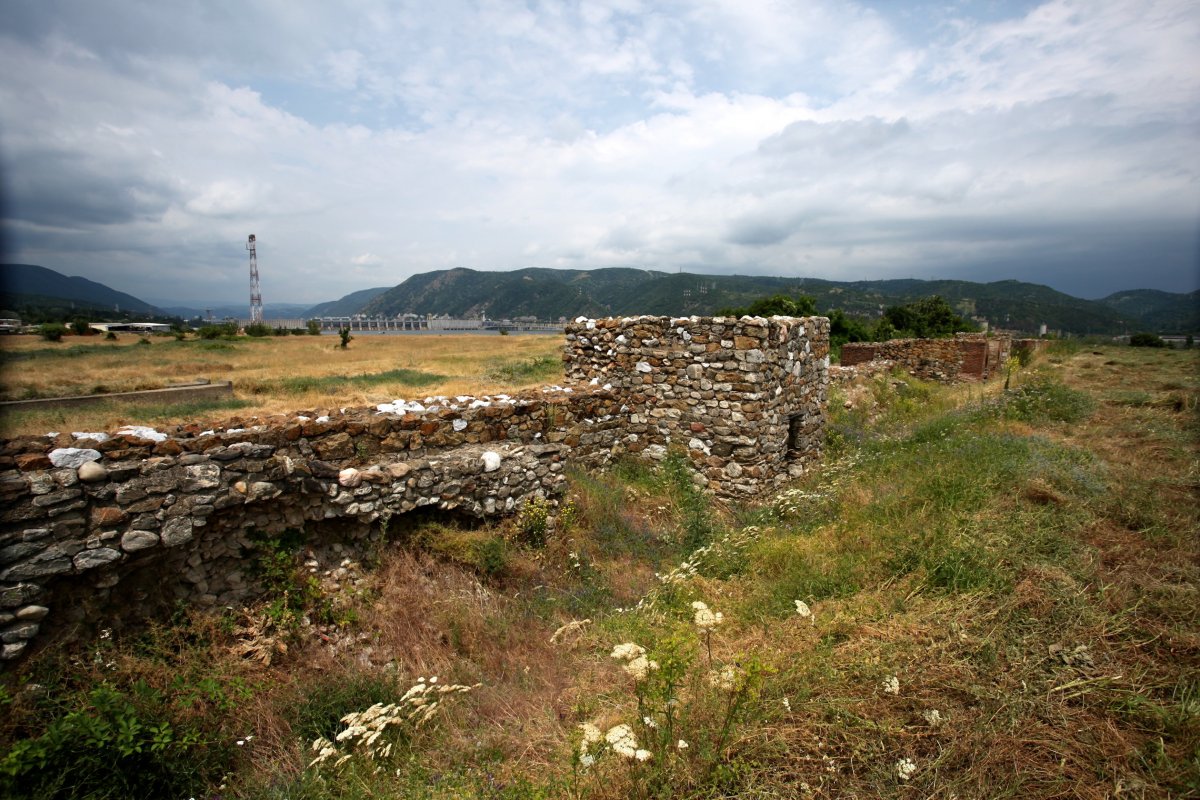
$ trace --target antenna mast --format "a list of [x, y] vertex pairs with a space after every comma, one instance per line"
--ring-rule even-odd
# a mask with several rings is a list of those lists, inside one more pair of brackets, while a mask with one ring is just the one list
[[250, 285], [251, 289], [250, 300], [250, 318], [251, 324], [262, 323], [263, 319], [263, 312], [256, 252], [256, 236], [250, 233], [246, 246], [249, 252], [250, 268]]

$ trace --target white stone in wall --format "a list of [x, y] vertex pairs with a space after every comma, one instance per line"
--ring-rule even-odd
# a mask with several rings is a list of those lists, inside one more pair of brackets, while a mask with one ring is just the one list
[[109, 434], [101, 432], [72, 432], [72, 437], [77, 440], [84, 439], [89, 439], [98, 442], [103, 442], [109, 439]]
[[101, 455], [98, 451], [88, 448], [57, 448], [49, 453], [48, 457], [52, 465], [59, 467], [77, 468], [88, 462], [100, 459]]
[[498, 470], [501, 464], [502, 459], [500, 454], [494, 451], [489, 450], [482, 453], [482, 460], [485, 472], [492, 472]]
[[636, 364], [636, 371], [643, 373], [649, 373], [653, 370], [651, 366], [648, 362], [642, 361]]
[[344, 487], [351, 488], [357, 487], [361, 484], [362, 478], [358, 470], [354, 468], [347, 468], [340, 471], [338, 479], [339, 484]]
[[167, 434], [161, 433], [151, 427], [143, 426], [131, 426], [124, 426], [116, 432], [120, 435], [132, 435], [142, 439], [158, 442], [164, 441], [168, 438]]
[[456, 419], [452, 421], [452, 427], [454, 431], [459, 432], [465, 430], [468, 426], [467, 421], [462, 419]]

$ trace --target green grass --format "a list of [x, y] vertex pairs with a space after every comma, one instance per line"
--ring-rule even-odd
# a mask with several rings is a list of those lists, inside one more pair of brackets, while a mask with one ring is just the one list
[[511, 383], [544, 382], [560, 378], [562, 370], [562, 362], [560, 358], [552, 356], [541, 357], [509, 361], [498, 361], [489, 366], [486, 373], [489, 378], [498, 382]]
[[[203, 731], [254, 732], [265, 743], [252, 757], [200, 762], [228, 767], [225, 791], [210, 777], [188, 793], [248, 798], [428, 797], [552, 798], [1005, 797], [1107, 796], [1191, 796], [1200, 790], [1200, 689], [1195, 677], [1197, 560], [1194, 456], [1198, 434], [1193, 390], [1173, 388], [1185, 403], [1168, 406], [1154, 387], [1169, 381], [1135, 355], [1116, 367], [1121, 392], [1149, 392], [1151, 402], [1103, 403], [1113, 377], [1077, 366], [1094, 355], [1064, 351], [1061, 379], [1025, 372], [1016, 390], [996, 400], [973, 397], [905, 379], [882, 379], [870, 387], [874, 413], [834, 406], [831, 453], [820, 468], [776, 497], [732, 510], [693, 490], [678, 461], [654, 467], [625, 462], [604, 475], [570, 474], [570, 519], [529, 534], [529, 518], [474, 525], [393, 519], [379, 574], [355, 609], [360, 622], [335, 646], [321, 643], [328, 629], [302, 628], [279, 663], [259, 669], [231, 657], [217, 622], [198, 632], [179, 622], [179, 636], [110, 643], [96, 667], [87, 648], [61, 658], [57, 680], [33, 669], [24, 673], [72, 708], [86, 708], [87, 692], [106, 679], [125, 690], [143, 677], [160, 693], [166, 713]], [[398, 738], [396, 752], [377, 763], [353, 760], [335, 771], [306, 771], [311, 739], [338, 730], [341, 715], [394, 699], [418, 674], [483, 684], [430, 726]], [[589, 771], [578, 770], [579, 723], [628, 724], [653, 757], [637, 763], [605, 751]], [[8, 677], [4, 743], [43, 735], [53, 715], [30, 716], [30, 698]], [[661, 668], [635, 682], [608, 653], [623, 641], [642, 645]], [[707, 635], [693, 622], [693, 601], [703, 601], [725, 618]], [[588, 618], [577, 638], [550, 645], [555, 629]], [[735, 690], [719, 689], [711, 679], [728, 667], [741, 676]], [[917, 765], [907, 781], [895, 769], [902, 757]], [[812, 619], [797, 616], [797, 599], [811, 605]], [[880, 688], [896, 675], [898, 695]]]
[[389, 384], [399, 384], [403, 386], [417, 388], [437, 383], [445, 379], [445, 376], [418, 370], [400, 368], [383, 372], [357, 375], [311, 376], [300, 376], [272, 381], [263, 382], [258, 390], [262, 392], [270, 391], [285, 394], [302, 394], [310, 392], [319, 392], [334, 394], [343, 389], [351, 387], [368, 387]]

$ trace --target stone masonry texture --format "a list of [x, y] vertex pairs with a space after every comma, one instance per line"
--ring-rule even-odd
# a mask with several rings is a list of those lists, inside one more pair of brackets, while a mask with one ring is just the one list
[[32, 645], [179, 601], [214, 607], [235, 606], [263, 590], [248, 569], [257, 539], [297, 529], [313, 539], [334, 539], [362, 552], [383, 538], [390, 522], [430, 509], [478, 517], [513, 513], [531, 498], [561, 495], [568, 463], [595, 470], [623, 457], [663, 459], [671, 449], [687, 455], [698, 485], [719, 496], [749, 496], [773, 488], [818, 462], [824, 437], [828, 383], [828, 320], [824, 318], [639, 318], [579, 320], [567, 327], [563, 360], [567, 383], [516, 396], [429, 398], [364, 408], [234, 419], [208, 431], [195, 424], [60, 434], [0, 440], [0, 661], [22, 657]]

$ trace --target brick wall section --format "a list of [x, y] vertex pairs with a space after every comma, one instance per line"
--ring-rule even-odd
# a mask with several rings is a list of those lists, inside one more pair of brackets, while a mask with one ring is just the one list
[[878, 351], [877, 343], [845, 343], [842, 348], [839, 362], [841, 366], [846, 367], [855, 366], [876, 360]]
[[748, 495], [778, 484], [818, 459], [824, 434], [829, 322], [825, 319], [637, 318], [580, 322], [569, 329], [565, 354], [566, 372], [578, 385], [542, 389], [519, 396], [436, 398], [397, 406], [234, 419], [211, 431], [194, 424], [104, 433], [68, 433], [0, 440], [0, 660], [18, 659], [32, 644], [105, 619], [111, 625], [155, 605], [179, 600], [214, 606], [237, 605], [262, 591], [246, 569], [252, 531], [275, 536], [288, 529], [303, 529], [318, 550], [335, 537], [356, 553], [381, 537], [384, 524], [426, 508], [478, 516], [511, 513], [528, 499], [562, 492], [566, 462], [600, 468], [625, 454], [662, 459], [670, 446], [685, 449], [704, 486], [723, 495]]
[[788, 479], [819, 459], [824, 436], [828, 378], [828, 319], [823, 317], [793, 318], [637, 317], [605, 320], [578, 320], [566, 327], [565, 372], [568, 380], [607, 387], [627, 400], [630, 415], [619, 448], [660, 458], [670, 446], [685, 448], [694, 467], [712, 492], [733, 496], [754, 494]]

